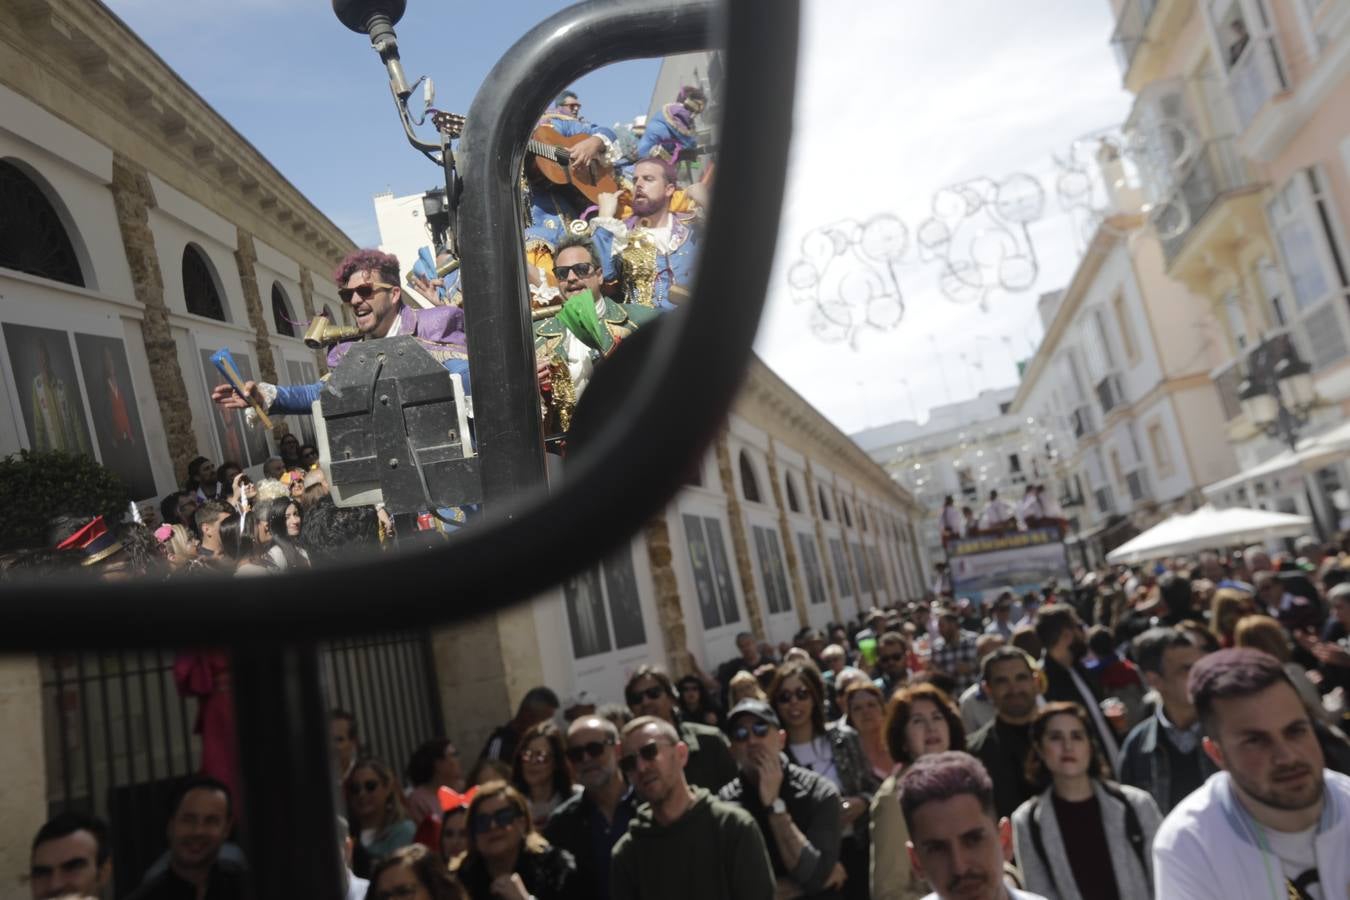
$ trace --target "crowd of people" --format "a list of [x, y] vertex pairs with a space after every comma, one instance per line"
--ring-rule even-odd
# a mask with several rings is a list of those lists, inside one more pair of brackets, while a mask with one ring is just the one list
[[[534, 687], [468, 766], [448, 737], [429, 738], [399, 770], [362, 742], [355, 716], [337, 709], [331, 715], [335, 787], [344, 802], [336, 833], [347, 865], [348, 896], [534, 900], [690, 898], [1198, 898], [1273, 897], [1330, 899], [1350, 883], [1350, 744], [1342, 731], [1350, 672], [1350, 556], [1303, 539], [1294, 553], [1270, 556], [1265, 549], [1079, 572], [1075, 585], [996, 598], [984, 608], [945, 597], [870, 612], [860, 621], [801, 631], [790, 645], [771, 646], [748, 633], [737, 636], [738, 655], [707, 673], [691, 659], [679, 678], [649, 663], [631, 671], [615, 704]], [[166, 856], [148, 871], [133, 897], [246, 897], [247, 859], [232, 840], [234, 789], [229, 778], [203, 774], [183, 782], [169, 812]], [[99, 895], [111, 873], [108, 825], [73, 811], [46, 823], [32, 844], [32, 896]]]

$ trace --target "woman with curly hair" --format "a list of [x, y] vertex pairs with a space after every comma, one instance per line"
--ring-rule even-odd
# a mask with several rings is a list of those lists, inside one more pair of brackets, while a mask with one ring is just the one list
[[842, 834], [840, 860], [848, 876], [844, 890], [845, 898], [867, 898], [867, 815], [872, 796], [881, 783], [866, 760], [857, 731], [842, 722], [825, 723], [826, 698], [822, 675], [812, 662], [794, 660], [778, 666], [768, 694], [789, 741], [785, 751], [793, 762], [830, 780], [840, 791]]
[[542, 829], [554, 809], [573, 794], [574, 788], [571, 772], [566, 756], [566, 745], [560, 729], [551, 721], [545, 721], [532, 727], [523, 735], [514, 758], [510, 780], [513, 787], [526, 798], [534, 828]]
[[930, 892], [927, 882], [913, 871], [906, 848], [909, 835], [899, 804], [899, 779], [903, 770], [921, 756], [965, 747], [965, 731], [958, 709], [947, 694], [928, 682], [896, 690], [888, 704], [883, 729], [890, 753], [897, 763], [894, 771], [882, 784], [872, 801], [870, 821], [870, 882], [873, 900], [917, 900]]
[[533, 826], [525, 798], [506, 782], [496, 781], [482, 785], [469, 806], [468, 816], [470, 839], [467, 851], [457, 867], [457, 875], [472, 900], [582, 900], [575, 861], [571, 854], [550, 844]]
[[401, 898], [405, 900], [466, 900], [465, 892], [436, 854], [419, 844], [414, 844], [395, 851], [375, 866], [371, 876], [368, 896], [374, 900], [385, 898]]

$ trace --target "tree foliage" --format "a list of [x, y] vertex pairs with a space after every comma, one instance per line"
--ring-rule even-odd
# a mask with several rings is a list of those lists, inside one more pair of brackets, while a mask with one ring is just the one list
[[120, 522], [130, 503], [130, 493], [120, 477], [87, 455], [75, 455], [62, 452], [22, 450], [0, 462], [0, 548], [7, 549], [41, 547], [46, 545], [48, 525], [58, 515], [89, 517], [104, 515], [110, 527]]

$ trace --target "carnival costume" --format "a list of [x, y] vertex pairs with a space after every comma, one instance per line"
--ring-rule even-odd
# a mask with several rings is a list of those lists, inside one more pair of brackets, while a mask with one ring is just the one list
[[621, 281], [624, 303], [663, 310], [673, 309], [687, 298], [698, 254], [698, 240], [691, 214], [673, 213], [669, 214], [669, 226], [661, 228], [641, 226], [636, 215], [621, 221], [609, 218], [594, 220], [593, 240], [604, 265], [604, 277], [607, 282]]

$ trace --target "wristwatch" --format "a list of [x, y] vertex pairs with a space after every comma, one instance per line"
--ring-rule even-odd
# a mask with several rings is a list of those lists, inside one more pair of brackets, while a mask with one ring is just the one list
[[780, 797], [775, 799], [771, 805], [770, 810], [772, 814], [787, 814], [787, 808], [783, 799]]

